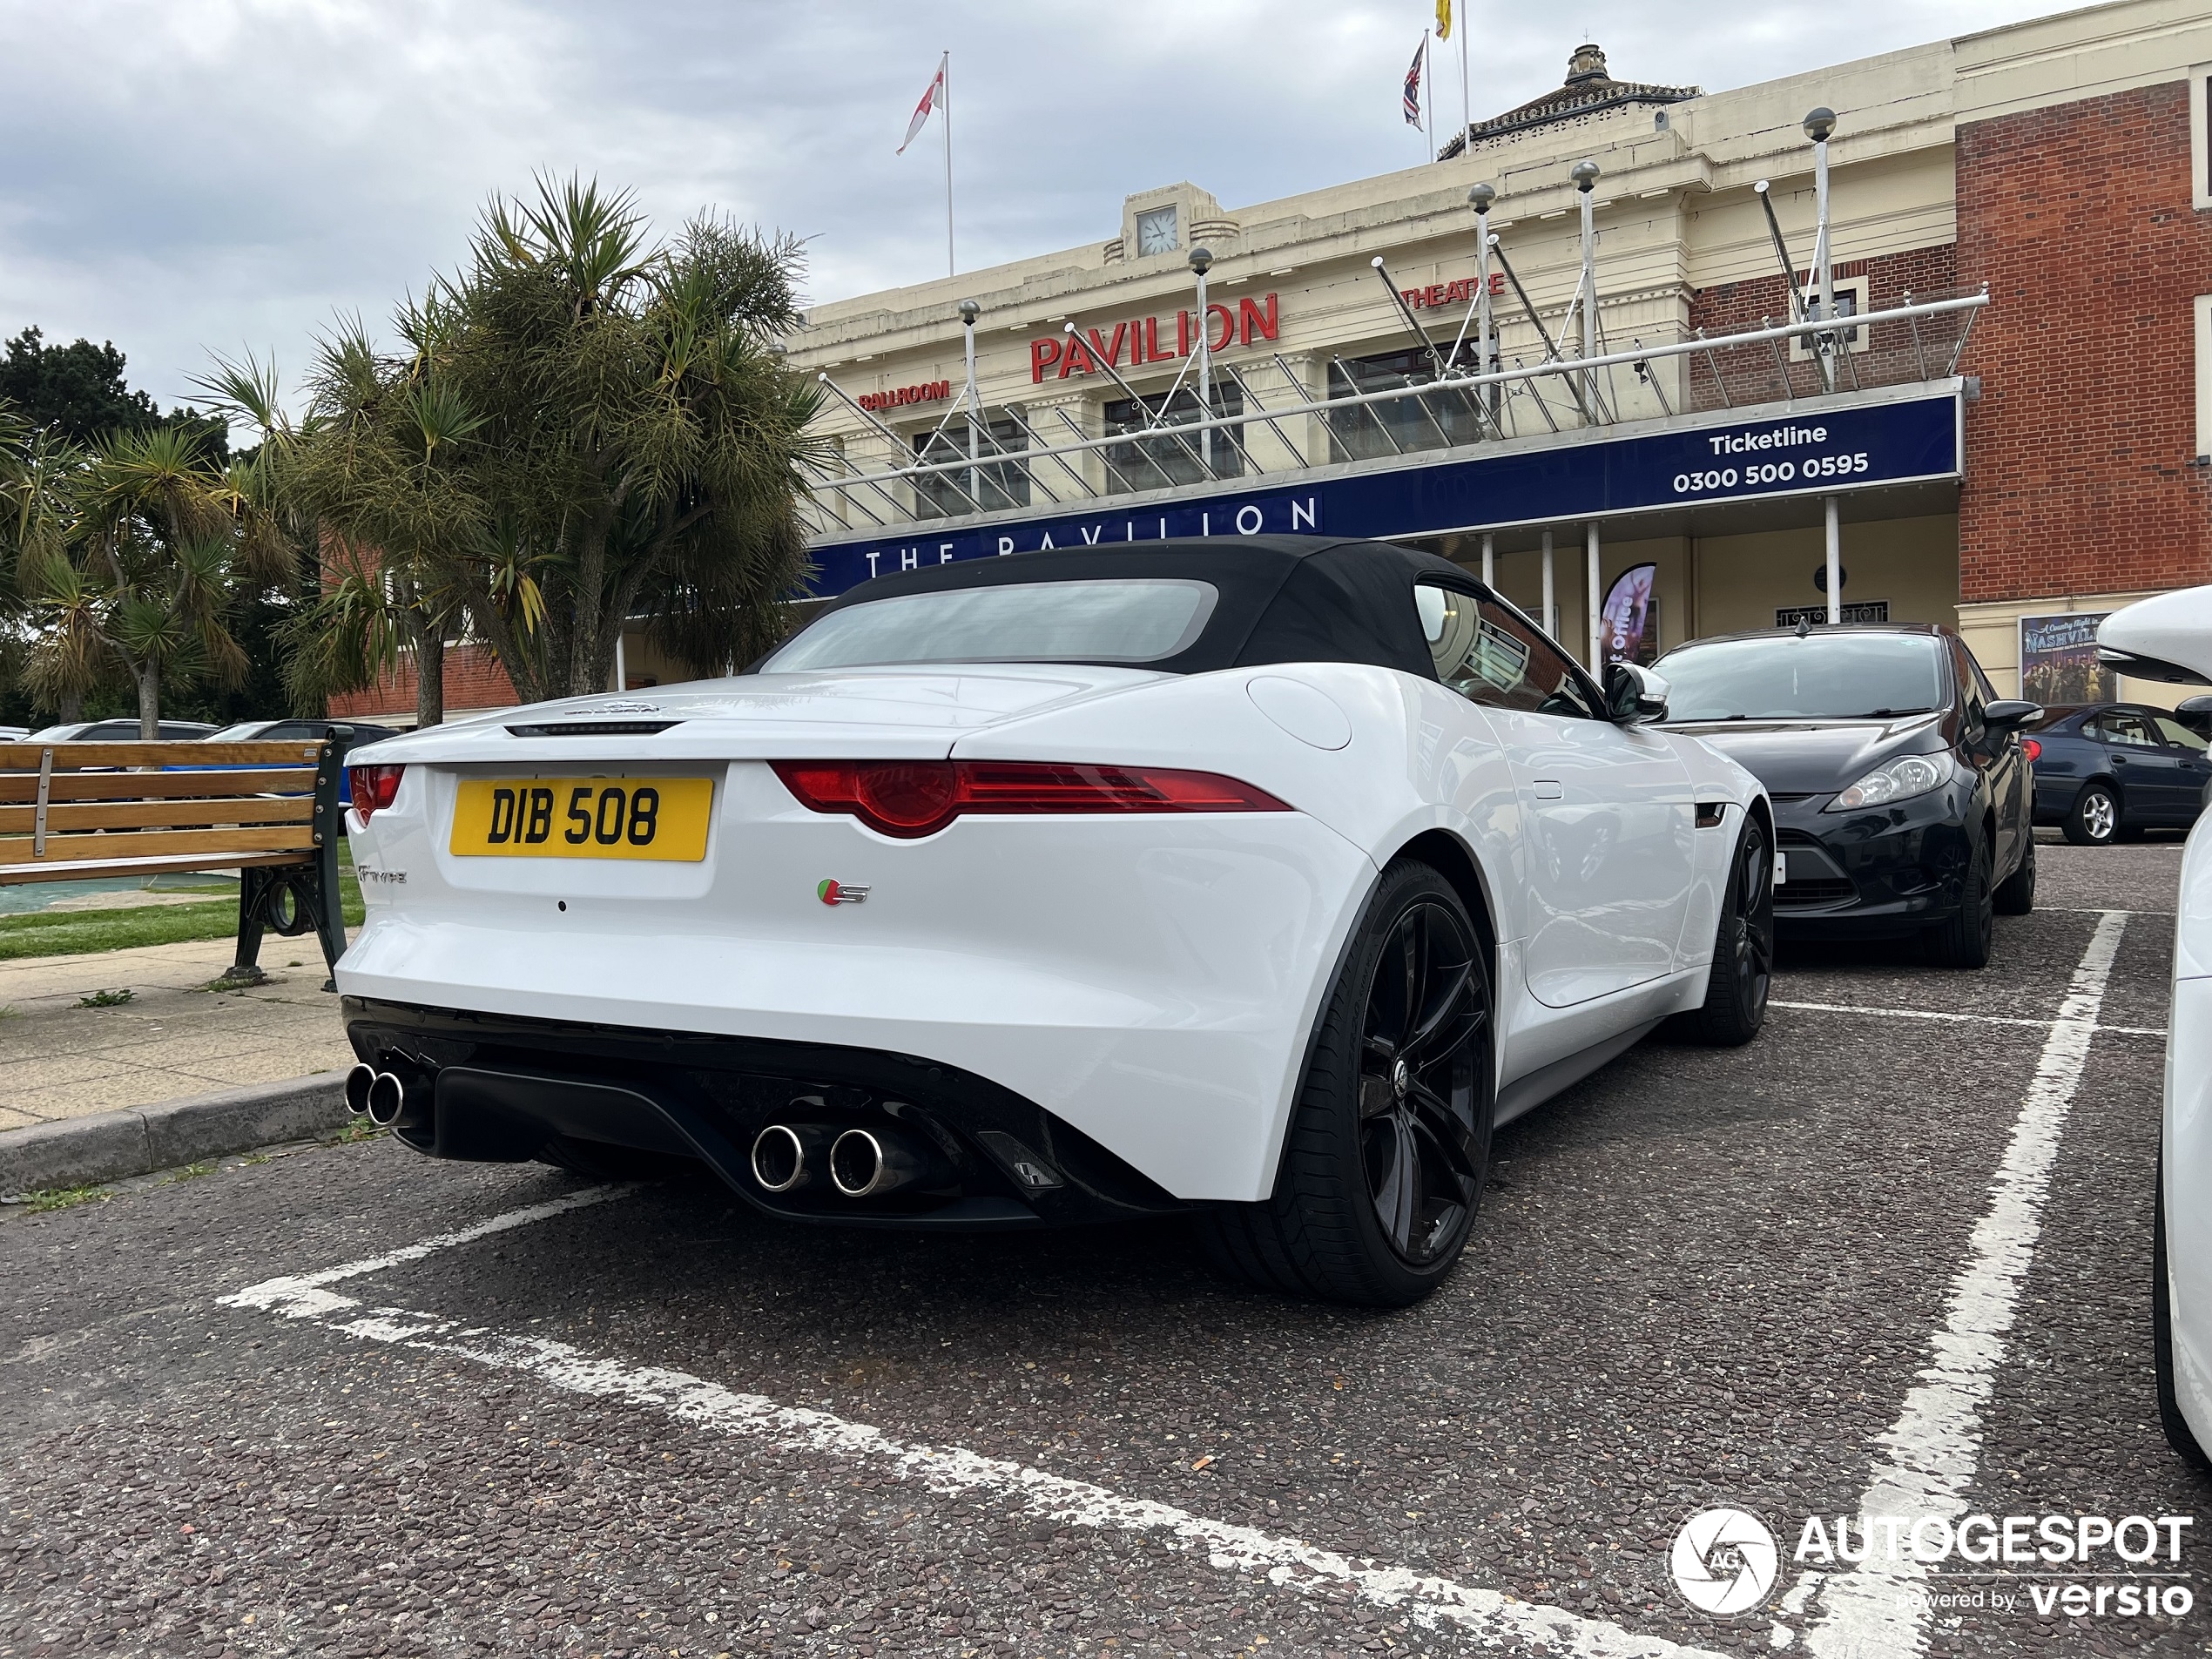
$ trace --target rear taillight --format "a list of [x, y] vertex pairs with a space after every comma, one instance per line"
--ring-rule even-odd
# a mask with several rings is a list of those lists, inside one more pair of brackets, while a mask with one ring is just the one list
[[395, 800], [405, 768], [403, 765], [355, 765], [348, 769], [353, 807], [365, 824], [377, 810], [389, 807]]
[[2026, 759], [2032, 763], [2039, 759], [2042, 752], [2040, 741], [2032, 738], [2024, 738], [2021, 743], [2022, 752]]
[[1287, 804], [1250, 785], [1218, 774], [1164, 768], [1007, 761], [779, 761], [770, 763], [794, 797], [813, 811], [852, 815], [885, 835], [910, 839], [933, 834], [961, 815], [1227, 813], [1291, 811]]

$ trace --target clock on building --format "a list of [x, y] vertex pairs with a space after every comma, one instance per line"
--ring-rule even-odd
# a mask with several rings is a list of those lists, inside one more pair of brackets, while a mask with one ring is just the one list
[[1136, 219], [1137, 251], [1141, 257], [1173, 252], [1178, 246], [1177, 209], [1173, 205], [1139, 212]]

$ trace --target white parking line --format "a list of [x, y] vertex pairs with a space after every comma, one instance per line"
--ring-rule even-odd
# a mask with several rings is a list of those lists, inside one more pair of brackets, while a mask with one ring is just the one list
[[[1883, 1451], [1858, 1505], [1861, 1517], [1905, 1517], [1939, 1516], [1952, 1520], [1965, 1512], [1966, 1492], [1978, 1473], [1984, 1415], [2036, 1246], [2051, 1170], [2068, 1113], [2082, 1078], [2101, 1006], [2129, 912], [2103, 912], [2047, 1036], [1972, 1242], [1969, 1259], [1949, 1286], [1945, 1324], [1932, 1337], [1933, 1361], [1906, 1396], [1899, 1416], [1874, 1442]], [[1863, 1561], [1820, 1587], [1821, 1619], [1805, 1633], [1808, 1649], [1826, 1659], [1867, 1659], [1924, 1652], [1930, 1610], [1922, 1588], [1927, 1569], [1913, 1560], [1885, 1561], [1871, 1548]]]
[[786, 1406], [675, 1369], [628, 1364], [545, 1339], [514, 1336], [427, 1312], [368, 1306], [327, 1286], [621, 1195], [631, 1188], [601, 1188], [516, 1211], [384, 1255], [305, 1275], [274, 1278], [220, 1298], [221, 1304], [319, 1324], [353, 1338], [469, 1359], [493, 1369], [525, 1373], [560, 1391], [663, 1413], [697, 1429], [763, 1440], [779, 1451], [868, 1461], [943, 1494], [975, 1493], [1018, 1501], [1035, 1515], [1071, 1525], [1167, 1534], [1185, 1548], [1204, 1551], [1213, 1568], [1257, 1575], [1275, 1585], [1309, 1593], [1341, 1586], [1431, 1628], [1447, 1623], [1487, 1643], [1516, 1642], [1593, 1659], [1721, 1659], [1716, 1655], [1550, 1607], [1397, 1568], [1362, 1564], [1330, 1551], [956, 1447], [910, 1444], [828, 1413]]
[[[1938, 1022], [1986, 1023], [2047, 1029], [2057, 1022], [2056, 1019], [1993, 1015], [1971, 1013], [1907, 1008], [1874, 1005], [1846, 1005], [1820, 1002], [1772, 1000], [1768, 1006], [1785, 1009], [1892, 1017]], [[2167, 1028], [2144, 1028], [2097, 1024], [2093, 1028], [2096, 1033], [2166, 1037]], [[2134, 914], [2138, 912], [2100, 914]]]

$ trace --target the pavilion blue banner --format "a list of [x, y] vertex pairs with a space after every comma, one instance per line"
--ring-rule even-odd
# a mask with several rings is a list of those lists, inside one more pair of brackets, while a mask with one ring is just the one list
[[1065, 510], [933, 533], [927, 525], [813, 546], [817, 594], [837, 595], [875, 576], [941, 563], [1058, 548], [1193, 536], [1288, 533], [1393, 538], [1581, 519], [1673, 507], [1841, 491], [1961, 475], [1959, 403], [1955, 393], [1938, 396], [1747, 421], [1720, 417], [1695, 428], [1502, 453], [1477, 450], [1430, 464], [1241, 489], [1212, 485], [1174, 500], [1119, 503], [1103, 497], [1078, 515]]

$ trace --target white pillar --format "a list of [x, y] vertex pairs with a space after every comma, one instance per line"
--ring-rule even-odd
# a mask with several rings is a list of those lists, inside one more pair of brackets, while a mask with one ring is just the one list
[[1547, 633], [1556, 638], [1558, 631], [1553, 532], [1548, 529], [1543, 531], [1541, 550], [1541, 624]]
[[617, 692], [627, 692], [625, 654], [623, 633], [618, 624], [615, 649], [614, 677], [615, 680], [614, 690]]
[[1842, 584], [1838, 503], [1837, 496], [1830, 496], [1824, 498], [1828, 623], [1837, 626], [1842, 620], [1840, 590]]
[[1481, 541], [1481, 579], [1486, 586], [1494, 588], [1494, 536], [1491, 533], [1485, 533]]
[[1588, 664], [1593, 676], [1602, 678], [1603, 666], [1602, 627], [1601, 614], [1601, 546], [1599, 528], [1593, 523], [1586, 529], [1588, 638], [1589, 646]]

